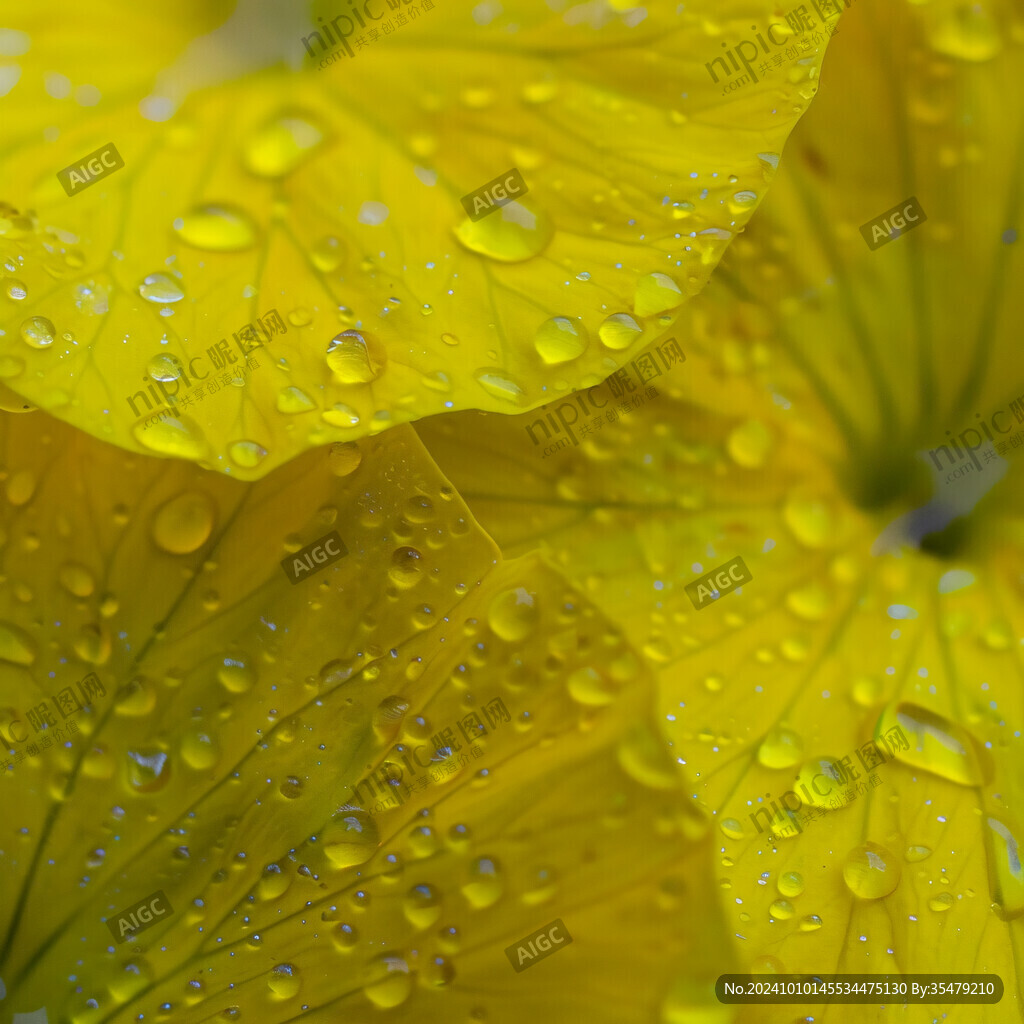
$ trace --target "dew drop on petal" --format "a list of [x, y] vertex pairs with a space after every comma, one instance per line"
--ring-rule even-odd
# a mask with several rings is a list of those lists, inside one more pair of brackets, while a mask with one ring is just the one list
[[151, 528], [154, 542], [165, 551], [174, 554], [187, 554], [195, 551], [205, 543], [211, 534], [215, 518], [215, 507], [212, 500], [204, 492], [192, 491], [178, 496], [165, 503], [154, 515]]
[[588, 342], [587, 332], [582, 323], [563, 316], [549, 318], [537, 328], [534, 338], [534, 347], [546, 364], [553, 365], [570, 361], [579, 357], [586, 349]]
[[888, 895], [896, 889], [901, 877], [901, 869], [898, 859], [886, 848], [873, 842], [869, 842], [854, 848], [847, 856], [843, 868], [843, 877], [847, 886], [854, 895], [864, 899], [877, 899]]
[[643, 328], [633, 317], [628, 314], [620, 312], [609, 316], [604, 320], [598, 329], [598, 336], [603, 345], [608, 348], [617, 351], [627, 349], [643, 332]]
[[154, 273], [145, 277], [138, 289], [141, 296], [149, 302], [160, 304], [174, 303], [184, 298], [184, 292], [177, 280], [164, 273]]
[[44, 317], [34, 316], [23, 321], [20, 327], [20, 332], [22, 340], [31, 347], [38, 349], [43, 349], [52, 345], [56, 332], [54, 325], [50, 320]]
[[228, 205], [204, 204], [196, 207], [184, 216], [176, 219], [173, 225], [182, 241], [196, 248], [211, 251], [239, 251], [250, 247], [256, 242], [256, 229], [249, 216], [240, 210]]

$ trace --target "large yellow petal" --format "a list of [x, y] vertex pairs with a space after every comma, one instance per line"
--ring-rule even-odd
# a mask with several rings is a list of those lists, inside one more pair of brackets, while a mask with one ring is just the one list
[[[134, 23], [102, 4], [68, 13], [35, 4], [16, 15], [31, 47], [15, 58], [22, 77], [0, 102], [26, 129], [10, 138], [0, 162], [7, 211], [0, 223], [0, 255], [5, 266], [0, 369], [9, 388], [54, 415], [128, 449], [191, 459], [243, 479], [256, 478], [310, 446], [357, 437], [443, 410], [474, 408], [510, 413], [597, 381], [671, 325], [763, 198], [788, 134], [814, 94], [826, 38], [775, 33], [781, 65], [755, 87], [726, 90], [740, 79], [726, 61], [754, 23], [766, 24], [774, 5], [764, 0], [572, 4], [557, 12], [542, 0], [474, 6], [445, 0], [320, 72], [306, 50], [321, 52], [312, 28], [342, 17], [327, 0], [312, 6], [262, 1], [240, 4], [230, 19], [170, 62], [163, 49], [139, 54], [87, 109], [45, 92], [45, 73], [54, 68], [76, 83], [96, 56], [68, 45], [83, 19], [116, 46], [135, 46]], [[515, 167], [530, 189], [521, 199], [473, 223], [459, 200]], [[112, 140], [126, 165], [68, 198], [56, 173]], [[246, 370], [234, 338], [273, 310], [277, 328]]]
[[[0, 760], [0, 802], [8, 825], [0, 849], [0, 995], [5, 1009], [83, 1024], [139, 1019], [287, 1021], [309, 1007], [311, 1020], [361, 1020], [388, 1006], [394, 1020], [565, 1020], [581, 1015], [610, 1024], [632, 1014], [673, 1024], [714, 1005], [713, 980], [729, 952], [709, 881], [710, 818], [692, 806], [653, 718], [653, 678], [614, 627], [537, 557], [504, 562], [408, 429], [303, 456], [256, 485], [120, 450], [36, 412], [5, 415], [4, 588], [0, 613], [0, 730], [17, 752]], [[573, 938], [554, 962], [515, 974], [503, 951], [558, 917]], [[104, 922], [161, 890], [173, 911], [122, 945]], [[348, 554], [293, 583], [279, 563], [335, 529]], [[73, 734], [51, 697], [91, 674], [99, 685]]]
[[[536, 414], [504, 420], [471, 412], [418, 425], [422, 438], [506, 555], [540, 546], [615, 619], [657, 669], [675, 750], [699, 779], [696, 796], [719, 816], [723, 904], [745, 969], [802, 972], [987, 972], [1001, 975], [1007, 992], [996, 1007], [918, 1006], [907, 1017], [926, 1021], [957, 1013], [986, 1021], [1020, 1020], [1023, 888], [1018, 851], [1024, 841], [1020, 769], [1022, 593], [1022, 366], [1016, 329], [1022, 319], [1019, 174], [1024, 108], [1016, 11], [1009, 3], [892, 5], [862, 0], [844, 16], [816, 104], [792, 137], [771, 198], [675, 327], [688, 361], [655, 383], [662, 395], [570, 447], [544, 456], [526, 432]], [[688, 582], [736, 555], [744, 557], [754, 580], [698, 612], [684, 592]], [[929, 219], [874, 252], [859, 228], [914, 195]], [[825, 814], [808, 822], [805, 795], [823, 758], [847, 759], [860, 776], [849, 788], [828, 782]], [[866, 742], [899, 723], [912, 745], [869, 775], [856, 755]], [[887, 896], [852, 869], [867, 842], [896, 883]], [[825, 1020], [889, 1020], [893, 1009], [833, 1004]], [[749, 1006], [741, 1020], [788, 1020], [817, 1008]], [[986, 444], [982, 421], [1000, 447]]]

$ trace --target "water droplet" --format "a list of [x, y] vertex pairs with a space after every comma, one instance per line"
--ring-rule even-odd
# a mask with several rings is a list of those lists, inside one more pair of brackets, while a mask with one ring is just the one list
[[473, 375], [484, 390], [493, 397], [505, 402], [515, 404], [521, 404], [525, 398], [525, 393], [521, 385], [509, 378], [505, 371], [493, 369], [480, 369]]
[[406, 1001], [412, 989], [412, 978], [408, 962], [395, 952], [379, 954], [367, 965], [363, 990], [368, 999], [376, 1006], [383, 1009], [395, 1007]]
[[426, 883], [416, 885], [408, 891], [403, 901], [403, 911], [408, 921], [417, 929], [424, 929], [431, 926], [439, 919], [441, 912], [441, 901], [436, 889]]
[[726, 837], [735, 840], [743, 838], [743, 829], [741, 824], [736, 818], [724, 818], [720, 824], [720, 829]]
[[544, 321], [536, 331], [534, 339], [534, 347], [546, 364], [553, 365], [570, 361], [579, 357], [587, 349], [588, 339], [585, 327], [580, 323], [567, 317], [559, 316]]
[[184, 373], [184, 368], [180, 360], [172, 354], [166, 353], [159, 353], [150, 359], [147, 364], [147, 373], [154, 381], [169, 382], [179, 379]]
[[799, 927], [802, 932], [812, 932], [822, 928], [822, 919], [816, 913], [802, 917], [799, 923]]
[[269, 121], [253, 133], [244, 147], [244, 162], [249, 171], [262, 177], [275, 178], [288, 174], [313, 153], [324, 137], [320, 129], [300, 116], [282, 116]]
[[446, 345], [453, 346], [457, 346], [459, 343], [459, 339], [455, 336], [449, 333], [441, 333], [441, 339]]
[[395, 551], [392, 557], [392, 564], [388, 572], [389, 579], [399, 587], [403, 589], [409, 589], [420, 581], [423, 572], [422, 555], [416, 548], [402, 547]]
[[362, 453], [358, 444], [354, 442], [340, 442], [331, 445], [328, 460], [329, 469], [335, 476], [342, 477], [348, 476], [358, 468], [362, 459]]
[[746, 468], [759, 468], [763, 466], [772, 448], [773, 443], [771, 435], [761, 421], [751, 419], [735, 427], [728, 436], [727, 447], [730, 456], [736, 464]]
[[296, 386], [287, 386], [279, 390], [277, 394], [276, 405], [277, 410], [283, 414], [292, 415], [304, 413], [316, 408], [316, 404], [308, 394]]
[[247, 214], [229, 205], [205, 204], [197, 207], [183, 217], [175, 220], [173, 225], [182, 241], [196, 248], [212, 251], [239, 251], [250, 247], [256, 242], [256, 229]]
[[311, 260], [316, 268], [324, 273], [330, 273], [337, 269], [343, 261], [345, 253], [344, 245], [337, 237], [329, 236], [318, 241], [314, 246], [310, 254]]
[[210, 769], [218, 762], [220, 755], [219, 746], [214, 738], [206, 731], [199, 729], [190, 729], [184, 735], [181, 742], [181, 751], [183, 759], [188, 766], [199, 771], [204, 771]]
[[21, 336], [25, 343], [34, 348], [41, 349], [49, 347], [54, 341], [56, 330], [52, 322], [44, 317], [34, 316], [23, 321], [20, 328]]
[[379, 836], [377, 826], [374, 820], [367, 812], [351, 806], [347, 806], [334, 815], [330, 824], [323, 829], [320, 838], [324, 852], [334, 866], [340, 869], [348, 868], [365, 862], [373, 856], [379, 844]]
[[894, 892], [900, 880], [901, 869], [897, 858], [883, 846], [868, 842], [851, 850], [845, 861], [843, 869], [843, 877], [847, 886], [854, 895], [866, 899], [876, 899]]
[[529, 259], [539, 254], [549, 242], [553, 234], [553, 227], [548, 217], [541, 212], [533, 210], [528, 201], [513, 201], [475, 222], [466, 217], [455, 230], [455, 234], [460, 243], [468, 250], [502, 262], [517, 262]]
[[248, 440], [241, 440], [230, 443], [228, 447], [228, 455], [237, 466], [244, 468], [254, 468], [266, 457], [267, 451], [263, 446], [254, 441]]
[[920, 845], [911, 845], [906, 848], [905, 855], [905, 859], [909, 862], [913, 863], [922, 861], [928, 858], [933, 852], [930, 848]]
[[634, 312], [641, 317], [651, 316], [674, 309], [683, 303], [685, 296], [676, 281], [667, 274], [655, 272], [643, 276], [637, 281], [634, 298]]
[[483, 909], [495, 903], [503, 895], [504, 885], [499, 867], [493, 859], [486, 857], [479, 857], [469, 867], [469, 879], [461, 886], [461, 890], [469, 903], [476, 909]]
[[507, 642], [517, 642], [525, 638], [535, 629], [539, 616], [536, 604], [536, 596], [523, 587], [503, 591], [492, 601], [488, 613], [488, 624], [496, 635]]
[[786, 897], [795, 898], [803, 893], [805, 885], [803, 877], [800, 873], [793, 871], [788, 871], [781, 874], [777, 881], [777, 888], [780, 894]]
[[387, 358], [385, 350], [376, 338], [364, 331], [346, 330], [335, 336], [328, 345], [326, 360], [328, 364], [342, 384], [362, 384], [376, 380], [385, 369]]
[[1003, 44], [998, 24], [992, 12], [983, 5], [967, 0], [960, 0], [955, 4], [943, 5], [941, 15], [938, 11], [925, 21], [931, 44], [938, 52], [954, 58], [975, 62], [983, 62], [993, 58], [1001, 51]]
[[143, 298], [153, 303], [164, 304], [177, 302], [184, 298], [184, 292], [177, 280], [164, 273], [155, 273], [147, 276], [137, 290]]
[[257, 679], [256, 671], [239, 661], [225, 658], [222, 665], [217, 671], [217, 677], [222, 686], [231, 693], [239, 694], [244, 693], [251, 689]]
[[199, 492], [186, 492], [165, 503], [154, 515], [151, 530], [154, 542], [164, 550], [173, 554], [186, 554], [194, 552], [206, 542], [210, 535], [215, 521], [215, 507], [212, 501], [206, 494]]
[[607, 348], [614, 350], [623, 350], [629, 347], [643, 333], [643, 329], [632, 316], [625, 313], [617, 313], [609, 316], [603, 321], [598, 330], [598, 334], [601, 341]]
[[526, 84], [521, 91], [523, 101], [532, 104], [538, 104], [550, 101], [558, 92], [558, 83], [552, 80], [545, 80]]
[[611, 703], [618, 694], [619, 688], [612, 680], [591, 667], [584, 667], [572, 672], [567, 681], [568, 690], [573, 699], [582, 704], [590, 706], [601, 706]]
[[95, 590], [95, 579], [87, 568], [77, 563], [70, 563], [63, 564], [59, 570], [58, 577], [61, 584], [68, 592], [78, 597], [89, 597]]
[[967, 786], [987, 785], [992, 778], [993, 768], [991, 756], [963, 726], [920, 706], [909, 703], [899, 703], [886, 709], [880, 717], [875, 730], [875, 740], [898, 738], [893, 730], [900, 729], [907, 738], [909, 749], [901, 749], [901, 744], [896, 741], [894, 755], [897, 760], [919, 769], [928, 771], [950, 781]]
[[126, 759], [126, 777], [128, 786], [135, 791], [143, 793], [154, 793], [164, 788], [168, 783], [171, 773], [170, 759], [167, 754], [155, 748], [148, 748], [138, 751], [128, 751]]
[[798, 763], [803, 755], [803, 740], [794, 730], [780, 726], [772, 729], [766, 736], [758, 748], [758, 761], [767, 768], [776, 769], [786, 768]]
[[23, 282], [17, 279], [13, 279], [7, 282], [6, 293], [7, 297], [14, 301], [23, 301], [27, 296], [27, 289]]
[[333, 426], [344, 428], [350, 428], [355, 426], [361, 421], [358, 413], [348, 405], [338, 402], [329, 409], [324, 410], [321, 415], [324, 420]]
[[835, 524], [832, 509], [822, 501], [813, 498], [791, 497], [786, 502], [783, 508], [783, 516], [786, 523], [798, 541], [808, 548], [821, 548], [827, 545], [835, 536]]
[[[17, 471], [8, 479], [4, 489], [5, 496], [12, 505], [20, 507], [29, 503], [34, 495], [37, 482], [35, 474], [31, 471], [26, 469]], [[29, 537], [36, 537], [32, 533]]]
[[861, 676], [856, 679], [853, 684], [852, 693], [855, 702], [863, 707], [870, 707], [879, 702], [882, 694], [882, 685], [876, 678]]
[[273, 966], [268, 975], [268, 986], [271, 992], [280, 1000], [292, 998], [299, 992], [301, 985], [301, 979], [297, 968], [293, 964], [284, 963]]
[[204, 436], [198, 425], [180, 413], [177, 417], [167, 416], [154, 423], [148, 422], [148, 417], [142, 418], [133, 428], [133, 436], [145, 447], [158, 453], [195, 461], [203, 459], [208, 455], [208, 446]]
[[0, 621], [0, 660], [19, 665], [26, 666], [33, 664], [37, 653], [35, 641], [21, 628], [9, 622]]
[[769, 912], [772, 917], [778, 920], [786, 920], [792, 917], [795, 913], [795, 909], [789, 901], [782, 899], [773, 902], [769, 908]]
[[950, 909], [953, 905], [955, 901], [953, 895], [947, 892], [943, 892], [929, 899], [929, 907], [932, 911], [941, 912]]
[[989, 881], [993, 910], [1001, 920], [1009, 921], [1024, 914], [1024, 872], [1022, 868], [1021, 843], [1022, 834], [1019, 828], [1012, 828], [1003, 821], [989, 816], [986, 821], [989, 830], [986, 835], [988, 851]]

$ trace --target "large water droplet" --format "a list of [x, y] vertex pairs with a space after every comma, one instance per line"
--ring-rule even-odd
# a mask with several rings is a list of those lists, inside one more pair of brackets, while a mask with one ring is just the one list
[[188, 492], [168, 501], [155, 514], [152, 525], [152, 537], [156, 544], [164, 550], [174, 554], [187, 554], [195, 551], [204, 544], [209, 537], [215, 521], [215, 507], [212, 501], [206, 494], [199, 492]]
[[366, 812], [355, 807], [347, 806], [333, 816], [330, 824], [323, 829], [320, 838], [324, 852], [336, 868], [348, 868], [365, 862], [373, 856], [379, 844], [379, 836], [377, 826], [373, 818]]
[[27, 666], [32, 664], [35, 660], [37, 651], [35, 641], [21, 628], [9, 622], [0, 621], [0, 660], [19, 665]]
[[183, 217], [175, 220], [173, 226], [182, 240], [191, 246], [210, 251], [236, 251], [248, 248], [254, 244], [256, 239], [256, 228], [246, 213], [229, 205], [203, 204], [195, 208]]
[[468, 250], [502, 262], [516, 262], [529, 259], [539, 254], [549, 242], [553, 234], [553, 227], [547, 215], [532, 209], [524, 202], [513, 201], [475, 222], [466, 217], [455, 230], [456, 237]]
[[469, 870], [469, 879], [460, 888], [467, 900], [474, 908], [481, 909], [492, 905], [503, 895], [504, 885], [500, 869], [493, 859], [486, 857], [479, 857], [471, 864]]
[[553, 365], [570, 361], [579, 357], [587, 349], [588, 339], [586, 329], [581, 322], [559, 315], [543, 322], [535, 333], [534, 344], [536, 350], [546, 364]]
[[56, 330], [53, 323], [45, 317], [35, 316], [23, 321], [20, 328], [20, 333], [24, 342], [33, 348], [42, 349], [49, 347], [54, 341]]
[[155, 422], [149, 422], [148, 416], [141, 419], [133, 428], [133, 435], [144, 447], [161, 454], [195, 461], [205, 458], [208, 453], [208, 446], [204, 435], [199, 426], [186, 416], [179, 414], [177, 417], [169, 415]]
[[293, 116], [282, 116], [272, 120], [255, 131], [244, 146], [244, 162], [248, 170], [259, 176], [271, 178], [284, 176], [292, 171], [315, 150], [324, 137], [320, 129], [303, 117]]
[[886, 896], [895, 890], [900, 880], [901, 868], [897, 857], [884, 847], [871, 841], [852, 849], [844, 862], [843, 877], [847, 886], [854, 895], [864, 899], [875, 899]]
[[381, 954], [370, 961], [365, 971], [364, 992], [368, 999], [376, 1006], [383, 1009], [395, 1007], [406, 1001], [412, 989], [412, 977], [408, 963], [398, 953], [390, 952]]
[[132, 790], [144, 793], [154, 793], [164, 788], [168, 783], [171, 772], [170, 760], [167, 754], [154, 747], [137, 751], [128, 751], [126, 762], [127, 783]]
[[275, 997], [282, 1000], [292, 998], [300, 992], [301, 980], [298, 969], [292, 964], [285, 963], [275, 965], [268, 974], [268, 987]]
[[989, 882], [994, 912], [1003, 920], [1011, 920], [1024, 914], [1024, 868], [1022, 864], [1021, 840], [1024, 836], [1018, 827], [1013, 829], [1006, 823], [994, 817], [987, 817], [988, 832], [986, 836], [989, 864]]
[[637, 281], [634, 298], [634, 312], [641, 317], [651, 316], [677, 308], [685, 300], [685, 296], [676, 281], [667, 274], [655, 272], [643, 276]]
[[426, 883], [417, 885], [408, 891], [403, 901], [403, 911], [408, 921], [417, 929], [424, 929], [431, 926], [439, 919], [441, 912], [441, 901], [436, 889]]
[[148, 301], [159, 304], [174, 303], [184, 298], [184, 293], [178, 281], [164, 273], [153, 273], [144, 278], [138, 289], [141, 296]]
[[237, 466], [244, 468], [253, 468], [259, 465], [268, 453], [266, 448], [254, 441], [248, 440], [241, 440], [230, 443], [228, 447], [228, 455]]
[[609, 316], [604, 320], [598, 329], [598, 335], [602, 343], [608, 348], [614, 350], [623, 350], [629, 347], [643, 332], [643, 328], [631, 315], [624, 313], [617, 313]]
[[758, 758], [761, 764], [768, 768], [775, 769], [787, 768], [799, 762], [803, 755], [803, 740], [794, 730], [780, 726], [772, 729], [765, 737], [758, 749]]
[[[993, 767], [991, 756], [963, 726], [920, 706], [909, 703], [900, 703], [886, 709], [880, 717], [875, 732], [875, 741], [882, 749], [891, 751], [897, 760], [919, 769], [928, 771], [950, 781], [967, 786], [984, 786], [992, 779]], [[904, 736], [910, 749], [902, 749]]]
[[514, 404], [521, 404], [525, 399], [525, 392], [520, 384], [510, 378], [505, 371], [492, 368], [486, 368], [477, 371], [474, 376], [482, 388], [490, 395], [502, 401]]
[[536, 596], [523, 587], [519, 587], [501, 593], [492, 601], [488, 613], [488, 625], [500, 638], [509, 642], [516, 642], [522, 640], [532, 632], [536, 626], [539, 614], [536, 604]]
[[292, 415], [308, 412], [316, 408], [316, 404], [310, 396], [297, 386], [287, 386], [278, 391], [276, 401], [276, 409], [283, 414]]
[[347, 330], [335, 336], [328, 345], [326, 358], [328, 364], [342, 384], [364, 384], [377, 379], [385, 369], [387, 358], [386, 350], [375, 337], [365, 331]]

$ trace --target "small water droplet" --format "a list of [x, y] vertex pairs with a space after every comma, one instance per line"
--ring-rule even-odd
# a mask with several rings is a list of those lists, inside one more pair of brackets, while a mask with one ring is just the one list
[[387, 355], [383, 347], [375, 337], [364, 331], [346, 330], [335, 336], [328, 345], [326, 358], [328, 364], [342, 384], [363, 384], [376, 380], [384, 370], [387, 362]]
[[601, 341], [607, 348], [618, 351], [628, 348], [643, 333], [643, 329], [631, 315], [624, 313], [617, 313], [609, 316], [604, 320], [598, 329], [598, 335]]
[[579, 357], [587, 349], [588, 339], [586, 330], [582, 323], [564, 316], [557, 316], [544, 321], [537, 330], [534, 337], [534, 347], [546, 364], [553, 365], [567, 362]]
[[895, 890], [900, 880], [901, 870], [898, 860], [891, 852], [881, 845], [872, 842], [868, 842], [851, 850], [845, 861], [843, 869], [843, 877], [847, 886], [854, 895], [864, 899], [877, 899], [888, 895]]

